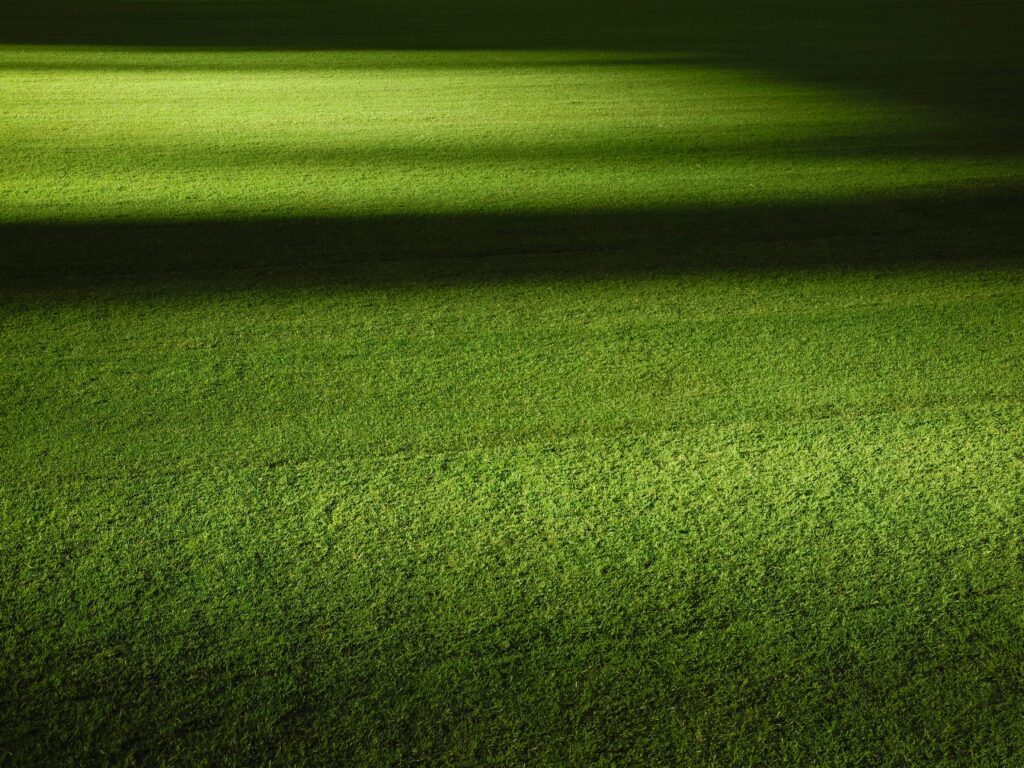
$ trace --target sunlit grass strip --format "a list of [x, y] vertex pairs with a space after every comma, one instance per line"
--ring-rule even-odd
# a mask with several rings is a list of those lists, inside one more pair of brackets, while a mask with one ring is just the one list
[[395, 213], [557, 212], [832, 200], [851, 201], [895, 193], [928, 197], [958, 190], [1014, 185], [1024, 181], [1024, 163], [1018, 155], [957, 143], [957, 119], [878, 100], [779, 82], [678, 59], [575, 53], [326, 53], [50, 52], [7, 48], [0, 55], [0, 105], [0, 218], [6, 221], [364, 215]]

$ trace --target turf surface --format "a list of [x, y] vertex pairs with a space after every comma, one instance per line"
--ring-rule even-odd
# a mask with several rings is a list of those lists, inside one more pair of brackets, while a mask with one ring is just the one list
[[1024, 21], [1016, 3], [718, 3], [556, 4], [184, 2], [61, 2], [13, 4], [0, 27], [0, 760], [14, 764], [1013, 766], [1024, 760], [1024, 52], [1014, 35]]

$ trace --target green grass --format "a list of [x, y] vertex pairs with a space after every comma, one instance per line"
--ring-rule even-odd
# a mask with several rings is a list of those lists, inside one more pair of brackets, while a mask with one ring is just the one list
[[661, 56], [581, 53], [212, 53], [93, 51], [14, 48], [4, 52], [4, 114], [5, 171], [0, 189], [4, 218], [18, 220], [90, 220], [98, 218], [244, 218], [272, 216], [558, 211], [858, 199], [885, 194], [925, 195], [1023, 180], [1024, 157], [1002, 147], [962, 146], [967, 119], [919, 106], [894, 105], [881, 98], [852, 95]]
[[451, 1], [366, 4], [59, 1], [19, 6], [0, 16], [0, 737], [0, 761], [18, 765], [375, 765], [1010, 766], [1024, 761], [1024, 260], [1024, 57], [1007, 32], [1024, 21], [1015, 3], [783, 4], [771, 11], [755, 0], [679, 6], [646, 0], [625, 16], [615, 3], [514, 4], [499, 9]]

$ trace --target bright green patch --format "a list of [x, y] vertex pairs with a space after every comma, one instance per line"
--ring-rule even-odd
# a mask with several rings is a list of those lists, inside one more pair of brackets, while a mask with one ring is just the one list
[[88, 220], [110, 218], [212, 218], [556, 211], [832, 200], [847, 201], [894, 194], [927, 195], [1024, 181], [1022, 158], [958, 145], [957, 120], [923, 107], [904, 107], [868, 96], [860, 96], [652, 55], [578, 53], [202, 53], [11, 49], [2, 53], [0, 147], [6, 161], [0, 185], [0, 210], [5, 220]]

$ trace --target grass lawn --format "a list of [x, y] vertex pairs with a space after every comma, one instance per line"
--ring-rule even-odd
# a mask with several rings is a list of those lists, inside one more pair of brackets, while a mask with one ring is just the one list
[[1016, 2], [731, 0], [539, 3], [128, 0], [15, 0], [0, 22], [0, 765], [1005, 766], [1024, 764], [1024, 45], [1024, 12]]

